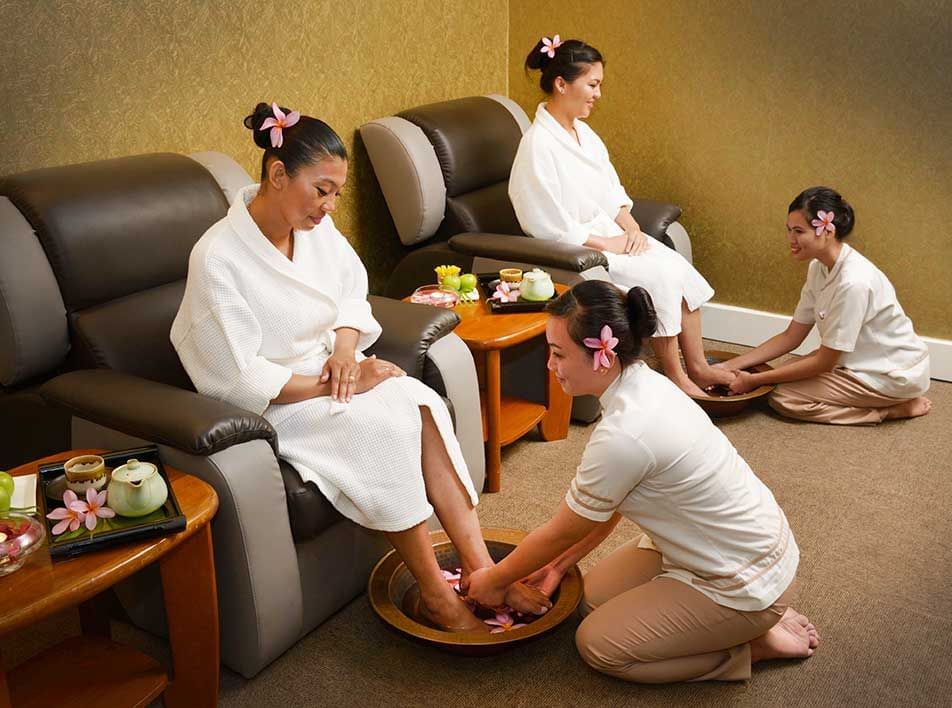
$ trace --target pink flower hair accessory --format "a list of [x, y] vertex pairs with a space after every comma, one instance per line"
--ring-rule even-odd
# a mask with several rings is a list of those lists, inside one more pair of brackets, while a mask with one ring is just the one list
[[299, 111], [291, 111], [286, 115], [276, 103], [272, 103], [272, 109], [274, 117], [266, 118], [259, 129], [263, 131], [270, 128], [270, 139], [273, 148], [280, 148], [283, 144], [283, 130], [297, 124], [301, 117]]
[[619, 342], [618, 338], [614, 337], [611, 327], [607, 324], [602, 327], [599, 338], [587, 337], [583, 341], [586, 347], [596, 350], [593, 353], [593, 370], [596, 371], [601, 367], [607, 369], [611, 367], [615, 360], [616, 356], [614, 348]]
[[835, 235], [836, 228], [833, 222], [836, 214], [832, 211], [821, 211], [823, 210], [817, 212], [817, 218], [812, 220], [811, 224], [815, 229], [816, 236], [820, 236], [825, 231]]
[[546, 54], [550, 59], [554, 58], [556, 50], [562, 45], [562, 42], [559, 35], [555, 34], [551, 40], [547, 37], [542, 37], [541, 41], [543, 45], [540, 49], [540, 53]]

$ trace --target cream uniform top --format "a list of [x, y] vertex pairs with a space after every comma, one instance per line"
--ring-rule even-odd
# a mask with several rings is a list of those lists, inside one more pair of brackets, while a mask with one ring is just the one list
[[700, 407], [669, 380], [640, 361], [628, 366], [601, 396], [602, 418], [593, 433], [565, 498], [567, 505], [578, 515], [596, 521], [608, 521], [616, 510], [639, 525], [662, 556], [662, 575], [684, 582], [723, 606], [743, 611], [759, 611], [772, 605], [794, 580], [800, 554], [786, 517], [769, 490]]
[[333, 351], [337, 327], [359, 330], [356, 358], [380, 336], [381, 328], [373, 316], [367, 298], [367, 274], [357, 255], [327, 215], [311, 231], [294, 231], [293, 259], [288, 259], [266, 239], [246, 208], [257, 192], [258, 184], [242, 188], [226, 215], [202, 236], [191, 251], [185, 295], [171, 329], [171, 341], [198, 392], [264, 416], [278, 432], [281, 456], [295, 467], [304, 481], [313, 481], [340, 513], [365, 527], [388, 532], [405, 530], [429, 518], [434, 511], [428, 501], [421, 469], [421, 406], [429, 407], [456, 473], [474, 506], [478, 500], [445, 404], [434, 391], [410, 376], [388, 379], [344, 404], [323, 396], [289, 404], [272, 403], [293, 374], [318, 375]]
[[[583, 121], [575, 119], [574, 126], [578, 141], [564, 129], [548, 111], [544, 103], [539, 105], [533, 123], [522, 137], [510, 174], [509, 195], [521, 227], [529, 236], [582, 246], [590, 236], [613, 237], [625, 233], [615, 220], [621, 209], [631, 209], [633, 203], [621, 184], [606, 147], [596, 133]], [[612, 282], [625, 289], [637, 286], [644, 287], [651, 295], [658, 319], [658, 336], [674, 336], [681, 332], [682, 299], [690, 310], [695, 310], [712, 297], [714, 291], [700, 273], [678, 253], [650, 237], [645, 252], [636, 256], [605, 252]]]
[[930, 386], [929, 352], [926, 344], [915, 334], [912, 323], [899, 304], [894, 288], [886, 277], [871, 261], [847, 244], [843, 245], [832, 269], [817, 260], [812, 260], [793, 319], [802, 324], [816, 324], [822, 345], [843, 352], [838, 364], [872, 389], [885, 395], [900, 398], [914, 398], [924, 394]]

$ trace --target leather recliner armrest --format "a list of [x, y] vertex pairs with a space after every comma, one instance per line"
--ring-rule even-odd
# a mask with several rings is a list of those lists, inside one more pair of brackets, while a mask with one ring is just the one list
[[45, 383], [40, 389], [40, 395], [49, 403], [66, 409], [76, 416], [124, 433], [200, 456], [207, 456], [237, 444], [257, 439], [266, 440], [277, 455], [277, 434], [269, 422], [262, 417], [229, 404], [193, 392], [111, 370], [97, 369], [75, 371], [63, 374]]
[[585, 247], [522, 236], [478, 233], [455, 234], [448, 242], [453, 249], [465, 254], [507, 261], [513, 261], [557, 268], [575, 272], [581, 272], [597, 266], [608, 267], [608, 261], [601, 251]]
[[641, 228], [643, 232], [658, 239], [662, 240], [669, 225], [678, 220], [682, 212], [680, 207], [670, 204], [649, 200], [638, 199], [634, 201], [631, 213]]
[[452, 331], [460, 321], [459, 316], [451, 310], [370, 295], [369, 300], [373, 315], [383, 329], [381, 336], [365, 353], [395, 363], [412, 376], [422, 379], [427, 351], [433, 343]]

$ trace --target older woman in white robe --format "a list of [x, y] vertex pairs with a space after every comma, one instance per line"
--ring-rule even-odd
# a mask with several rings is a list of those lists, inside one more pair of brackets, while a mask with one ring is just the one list
[[[382, 332], [367, 303], [367, 278], [362, 263], [329, 217], [347, 174], [346, 152], [338, 136], [323, 122], [305, 116], [280, 126], [279, 139], [260, 130], [269, 119], [295, 115], [261, 104], [245, 123], [255, 131], [256, 143], [265, 148], [262, 184], [242, 189], [225, 218], [210, 228], [192, 250], [185, 296], [171, 330], [171, 339], [197, 391], [265, 416], [278, 432], [282, 456], [308, 481], [313, 481], [339, 512], [361, 525], [385, 532], [419, 582], [421, 603], [415, 610], [431, 623], [445, 629], [471, 630], [485, 628], [442, 579], [424, 523], [434, 511], [460, 551], [465, 571], [492, 564], [474, 510], [477, 498], [445, 405], [436, 393], [389, 362], [364, 357], [362, 353]], [[518, 605], [525, 588], [519, 588], [510, 599]]]
[[[522, 137], [510, 175], [509, 195], [521, 227], [529, 236], [594, 248], [606, 252], [611, 280], [625, 290], [635, 286], [642, 286], [651, 294], [658, 315], [658, 330], [651, 341], [667, 375], [681, 388], [691, 395], [703, 395], [702, 388], [732, 382], [731, 373], [711, 367], [706, 360], [702, 346], [699, 307], [713, 296], [714, 291], [698, 271], [677, 252], [644, 235], [630, 212], [633, 202], [623, 188], [602, 140], [582, 119], [588, 116], [599, 94], [604, 72], [600, 53], [592, 47], [577, 40], [569, 40], [553, 48], [551, 58], [534, 48], [527, 61], [527, 67], [542, 69], [541, 87], [550, 95], [548, 102], [539, 105], [533, 123]], [[679, 341], [688, 371], [683, 370], [678, 354]]]

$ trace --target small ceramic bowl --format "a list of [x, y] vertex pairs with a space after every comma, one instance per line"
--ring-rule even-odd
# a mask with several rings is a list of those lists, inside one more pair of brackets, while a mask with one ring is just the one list
[[[372, 571], [368, 586], [368, 595], [373, 609], [386, 624], [407, 637], [453, 653], [474, 656], [493, 654], [538, 637], [554, 629], [573, 614], [581, 599], [583, 590], [581, 573], [575, 566], [565, 575], [559, 588], [552, 597], [553, 605], [550, 610], [525, 626], [494, 634], [487, 632], [445, 632], [421, 623], [405, 614], [402, 609], [404, 596], [416, 582], [396, 551], [390, 551]], [[482, 532], [491, 556], [497, 562], [509, 554], [527, 534], [517, 530], [493, 528], [483, 528]], [[457, 551], [443, 531], [431, 533], [435, 555], [441, 568], [450, 569], [459, 567], [460, 563]]]
[[500, 280], [513, 284], [521, 283], [523, 276], [523, 272], [521, 269], [513, 268], [506, 268], [499, 271]]
[[97, 491], [102, 490], [108, 482], [108, 478], [103, 458], [97, 455], [81, 455], [70, 459], [63, 465], [66, 478], [66, 486], [82, 497], [90, 486]]
[[0, 577], [13, 572], [22, 566], [28, 556], [34, 552], [40, 547], [45, 536], [45, 531], [42, 524], [31, 516], [14, 512], [8, 512], [0, 515]]
[[442, 289], [439, 285], [426, 285], [417, 288], [412, 294], [410, 298], [411, 303], [424, 304], [447, 309], [453, 308], [459, 301], [459, 294], [454, 291]]

